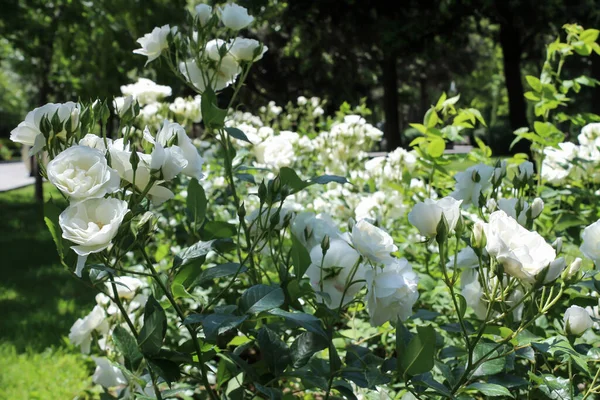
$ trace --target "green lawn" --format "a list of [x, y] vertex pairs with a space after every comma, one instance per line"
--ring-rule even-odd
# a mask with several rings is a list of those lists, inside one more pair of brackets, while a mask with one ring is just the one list
[[[28, 399], [72, 399], [90, 384], [90, 363], [65, 339], [73, 322], [90, 311], [94, 303], [94, 292], [71, 276], [60, 264], [52, 239], [44, 224], [42, 206], [33, 201], [33, 187], [0, 193], [0, 252], [1, 256], [0, 269], [0, 334], [0, 398], [13, 400]], [[60, 194], [49, 185], [45, 185], [46, 198], [60, 199]]]

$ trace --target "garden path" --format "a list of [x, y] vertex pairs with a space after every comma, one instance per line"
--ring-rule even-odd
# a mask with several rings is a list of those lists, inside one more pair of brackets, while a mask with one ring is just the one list
[[30, 185], [35, 182], [35, 178], [30, 176], [25, 164], [21, 161], [16, 162], [0, 163], [0, 192], [6, 191]]

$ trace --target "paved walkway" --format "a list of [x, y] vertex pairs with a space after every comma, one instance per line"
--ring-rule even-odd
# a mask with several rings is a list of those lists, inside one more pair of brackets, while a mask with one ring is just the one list
[[35, 178], [29, 176], [29, 172], [23, 162], [18, 162], [0, 163], [0, 192], [6, 191], [34, 184]]

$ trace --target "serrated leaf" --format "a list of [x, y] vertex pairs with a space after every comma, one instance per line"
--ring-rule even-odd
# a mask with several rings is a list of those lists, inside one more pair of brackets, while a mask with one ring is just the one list
[[173, 263], [173, 267], [175, 268], [186, 265], [202, 257], [206, 256], [211, 249], [213, 244], [214, 240], [208, 241], [200, 241], [189, 247], [181, 251], [175, 258]]
[[126, 329], [120, 326], [116, 326], [113, 332], [113, 340], [124, 358], [124, 364], [127, 369], [133, 372], [137, 370], [143, 358], [142, 354], [139, 350], [136, 340]]
[[221, 264], [214, 267], [203, 270], [197, 278], [193, 282], [189, 287], [192, 287], [220, 278], [246, 272], [247, 268], [243, 266], [238, 263], [224, 263], [226, 264]]
[[300, 279], [303, 277], [306, 271], [309, 267], [311, 263], [310, 255], [308, 251], [300, 241], [300, 240], [295, 237], [295, 235], [291, 234], [292, 244], [291, 252], [293, 267], [294, 265], [294, 272], [297, 278]]
[[156, 354], [160, 351], [166, 332], [167, 325], [165, 312], [161, 306], [152, 295], [151, 295], [147, 301], [144, 313], [144, 324], [138, 336], [138, 343], [143, 353], [151, 356]]
[[328, 337], [324, 329], [322, 328], [320, 319], [312, 315], [304, 313], [298, 312], [292, 313], [277, 308], [270, 311], [270, 314], [282, 317], [296, 325], [302, 327], [308, 331], [321, 336], [327, 339]]
[[284, 303], [285, 297], [282, 289], [277, 286], [269, 286], [260, 284], [251, 287], [243, 293], [240, 302], [240, 309], [247, 314], [252, 314], [261, 312], [271, 310], [280, 306]]
[[435, 332], [432, 326], [428, 325], [423, 327], [417, 327], [417, 334], [411, 340], [401, 358], [401, 367], [405, 375], [418, 375], [429, 371], [434, 367], [435, 336]]
[[265, 326], [263, 326], [260, 330], [257, 337], [257, 341], [260, 348], [262, 359], [268, 367], [271, 372], [276, 376], [280, 375], [290, 363], [291, 359], [288, 346], [281, 340], [277, 334]]
[[192, 179], [187, 187], [188, 195], [186, 201], [187, 215], [193, 230], [196, 231], [205, 218], [207, 205], [207, 201], [204, 189], [203, 188], [196, 179]]
[[161, 359], [153, 359], [148, 361], [148, 363], [153, 371], [167, 383], [171, 388], [171, 383], [179, 380], [181, 376], [180, 372], [179, 367], [176, 363], [169, 360]]
[[482, 383], [479, 382], [470, 384], [465, 388], [468, 390], [475, 390], [487, 396], [493, 397], [502, 396], [507, 396], [513, 399], [513, 397], [509, 390], [501, 385], [489, 383]]
[[294, 368], [300, 368], [306, 364], [314, 354], [328, 348], [328, 341], [326, 337], [310, 332], [302, 332], [292, 344], [290, 350]]

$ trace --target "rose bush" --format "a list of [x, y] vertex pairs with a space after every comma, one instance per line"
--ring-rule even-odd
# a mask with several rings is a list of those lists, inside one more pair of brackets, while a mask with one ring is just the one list
[[[342, 106], [335, 117], [326, 117], [323, 99], [302, 97], [283, 106], [270, 102], [253, 115], [234, 103], [250, 69], [268, 49], [258, 41], [234, 36], [255, 20], [244, 7], [228, 3], [220, 7], [196, 6], [187, 26], [157, 28], [137, 40], [148, 62], [162, 62], [197, 95], [166, 102], [172, 90], [145, 79], [121, 88], [123, 97], [107, 102], [51, 104], [32, 111], [12, 133], [13, 141], [34, 146], [34, 154], [46, 149], [51, 160], [44, 174], [70, 202], [65, 210], [48, 203], [46, 221], [64, 266], [99, 291], [93, 311], [73, 324], [68, 338], [95, 362], [92, 381], [103, 388], [103, 398], [213, 399], [270, 398], [403, 398], [589, 398], [600, 391], [598, 360], [598, 285], [592, 263], [600, 260], [597, 221], [596, 180], [574, 170], [593, 171], [600, 161], [600, 153], [593, 149], [599, 132], [589, 116], [554, 116], [554, 110], [565, 103], [575, 84], [560, 77], [560, 66], [573, 54], [586, 56], [597, 49], [597, 31], [567, 24], [567, 40], [552, 42], [541, 77], [527, 76], [531, 90], [526, 94], [540, 120], [515, 135], [532, 143], [533, 161], [521, 155], [505, 160], [491, 160], [491, 150], [482, 142], [465, 157], [446, 154], [445, 145], [486, 121], [476, 109], [459, 107], [459, 98], [442, 95], [420, 123], [411, 124], [421, 135], [412, 141], [410, 151], [399, 149], [371, 160], [367, 152], [381, 140], [383, 133], [369, 122], [367, 107]], [[587, 150], [573, 155], [559, 127], [580, 130], [579, 144]], [[218, 91], [231, 86], [230, 109], [219, 108]], [[106, 137], [108, 120], [116, 121], [116, 137]]]

